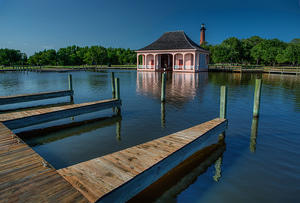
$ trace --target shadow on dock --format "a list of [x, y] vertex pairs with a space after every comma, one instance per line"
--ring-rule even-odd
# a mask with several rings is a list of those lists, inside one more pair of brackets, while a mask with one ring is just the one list
[[98, 129], [116, 124], [116, 139], [121, 141], [121, 123], [122, 117], [118, 115], [110, 117], [104, 117], [93, 119], [70, 123], [62, 125], [48, 127], [46, 128], [36, 129], [22, 132], [15, 134], [31, 146], [35, 146], [42, 145], [48, 143], [68, 137], [78, 135]]
[[179, 194], [196, 181], [197, 177], [205, 172], [211, 165], [215, 163], [215, 167], [216, 171], [213, 178], [217, 183], [221, 176], [221, 172], [222, 156], [226, 149], [226, 145], [224, 139], [219, 139], [218, 143], [210, 145], [200, 150], [191, 156], [186, 160], [170, 171], [137, 195], [127, 202], [133, 203], [138, 202], [173, 202], [177, 195]]

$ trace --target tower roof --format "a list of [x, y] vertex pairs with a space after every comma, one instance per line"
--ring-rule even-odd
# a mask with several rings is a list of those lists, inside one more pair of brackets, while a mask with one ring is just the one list
[[207, 50], [201, 47], [193, 41], [186, 35], [184, 31], [174, 31], [172, 32], [168, 32], [164, 33], [161, 37], [149, 45], [143, 48], [138, 50], [138, 51], [157, 50], [172, 50], [181, 49], [179, 50], [186, 49], [193, 49], [205, 51], [207, 52]]

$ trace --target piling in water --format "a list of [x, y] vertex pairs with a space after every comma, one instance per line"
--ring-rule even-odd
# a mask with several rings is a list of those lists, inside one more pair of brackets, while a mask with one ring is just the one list
[[[68, 76], [69, 90], [72, 91], [73, 91], [72, 77], [72, 76], [70, 73]], [[73, 102], [74, 101], [73, 94], [71, 94], [70, 97], [70, 102]]]
[[261, 79], [256, 79], [255, 86], [254, 100], [253, 113], [253, 117], [258, 117], [259, 115], [260, 102], [261, 90], [262, 83]]
[[112, 98], [115, 98], [115, 79], [114, 72], [112, 72], [111, 75], [111, 79], [112, 93]]
[[226, 86], [221, 86], [220, 97], [220, 118], [226, 119], [224, 118], [226, 118], [227, 108], [227, 90]]
[[161, 93], [161, 102], [165, 102], [165, 98], [166, 84], [166, 73], [164, 73], [166, 72], [162, 73], [162, 78]]
[[[115, 99], [120, 100], [120, 87], [119, 78], [115, 78], [115, 85], [114, 83], [115, 89]], [[117, 115], [120, 115], [121, 111], [120, 107], [117, 107], [116, 110]]]

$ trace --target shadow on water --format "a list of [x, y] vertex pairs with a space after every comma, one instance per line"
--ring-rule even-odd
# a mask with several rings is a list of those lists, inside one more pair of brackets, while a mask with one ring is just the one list
[[208, 146], [200, 150], [170, 171], [151, 185], [127, 202], [176, 202], [176, 196], [179, 194], [196, 181], [198, 176], [204, 173], [209, 167], [215, 163], [215, 174], [213, 178], [217, 183], [221, 177], [221, 173], [222, 157], [226, 149], [225, 139], [222, 136], [217, 143]]
[[40, 129], [36, 129], [28, 131], [20, 132], [16, 134], [18, 136], [31, 146], [36, 146], [41, 145], [63, 139], [69, 137], [92, 131], [101, 128], [109, 126], [116, 124], [116, 139], [120, 141], [121, 139], [121, 124], [122, 116], [113, 116], [111, 117], [105, 117], [82, 121], [78, 122], [74, 122], [62, 125], [48, 127]]

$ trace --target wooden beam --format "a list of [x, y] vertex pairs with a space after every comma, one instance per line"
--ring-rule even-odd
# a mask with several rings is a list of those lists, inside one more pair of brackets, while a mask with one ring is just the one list
[[1, 96], [0, 99], [0, 105], [10, 104], [17, 103], [33, 101], [38, 100], [42, 100], [54, 98], [67, 96], [71, 96], [74, 94], [73, 90], [64, 90], [62, 91], [46, 92], [30, 94], [17, 95], [11, 96]]

